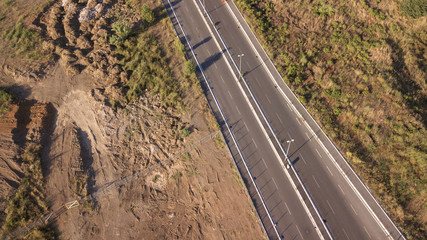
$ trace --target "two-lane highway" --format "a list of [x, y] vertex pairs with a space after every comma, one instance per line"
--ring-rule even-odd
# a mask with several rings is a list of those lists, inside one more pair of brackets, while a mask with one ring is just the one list
[[[194, 51], [217, 98], [236, 138], [239, 146], [259, 187], [273, 219], [281, 235], [287, 239], [320, 239], [319, 234], [303, 205], [298, 195], [285, 175], [281, 164], [253, 112], [238, 84], [236, 76], [231, 70], [223, 53], [224, 51], [212, 36], [208, 25], [203, 23], [205, 21], [193, 1], [173, 1], [172, 5], [180, 22], [183, 26], [191, 45], [196, 47]], [[267, 215], [255, 190], [254, 186], [250, 183], [248, 174], [238, 153], [236, 147], [232, 142], [228, 133], [224, 131], [233, 156], [248, 188], [249, 193], [264, 225], [268, 235], [273, 238], [277, 238], [273, 226], [269, 223]], [[182, 39], [182, 33], [176, 25], [177, 20], [171, 12], [169, 5], [166, 1], [165, 5], [177, 31]], [[212, 95], [206, 91], [208, 100], [213, 103]], [[218, 117], [218, 111], [212, 103], [211, 106]], [[220, 123], [223, 121], [219, 118]]]

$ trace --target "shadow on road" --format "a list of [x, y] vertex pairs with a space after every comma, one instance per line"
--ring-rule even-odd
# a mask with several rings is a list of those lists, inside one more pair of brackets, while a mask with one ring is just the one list
[[193, 50], [202, 45], [212, 39], [211, 38], [210, 36], [208, 37], [207, 37], [200, 42], [194, 45], [193, 46]]
[[217, 53], [213, 55], [208, 57], [205, 61], [201, 63], [201, 65], [204, 71], [205, 71], [213, 64], [220, 59], [225, 50], [222, 51]]

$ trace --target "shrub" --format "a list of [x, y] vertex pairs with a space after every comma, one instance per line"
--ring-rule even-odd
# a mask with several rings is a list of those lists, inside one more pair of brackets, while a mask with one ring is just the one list
[[129, 36], [131, 32], [131, 28], [127, 23], [117, 22], [112, 25], [112, 29], [115, 33], [115, 35], [111, 36], [110, 39], [110, 44], [113, 45], [118, 46], [122, 44]]
[[341, 115], [342, 111], [342, 109], [340, 108], [334, 108], [333, 111], [334, 114], [337, 115]]
[[175, 46], [177, 51], [182, 54], [185, 54], [185, 47], [179, 39], [180, 38], [176, 38], [175, 41]]
[[427, 1], [423, 0], [403, 0], [400, 5], [399, 7], [403, 14], [409, 16], [413, 18], [419, 18], [427, 15]]
[[153, 23], [155, 21], [155, 17], [154, 13], [147, 4], [143, 4], [142, 8], [141, 9], [141, 14], [142, 20], [146, 21], [149, 24]]
[[0, 89], [0, 114], [10, 111], [8, 110], [10, 109], [6, 106], [8, 102], [12, 99], [12, 95], [6, 91], [2, 89]]
[[184, 68], [184, 75], [188, 77], [189, 76], [191, 76], [194, 72], [195, 74], [196, 66], [192, 60], [188, 60], [185, 65]]
[[171, 176], [171, 178], [176, 180], [177, 179], [181, 178], [183, 175], [181, 172], [179, 172]]
[[188, 137], [190, 135], [190, 131], [186, 128], [182, 128], [180, 132], [181, 132], [181, 137], [184, 138]]
[[335, 12], [333, 6], [332, 6], [329, 4], [323, 2], [319, 2], [321, 3], [315, 4], [312, 7], [313, 14], [316, 16], [319, 16], [323, 18], [327, 17], [328, 16], [332, 16], [334, 13]]

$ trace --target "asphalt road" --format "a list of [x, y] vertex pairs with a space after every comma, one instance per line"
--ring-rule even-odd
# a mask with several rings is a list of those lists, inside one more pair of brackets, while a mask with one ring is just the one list
[[[235, 74], [231, 72], [222, 53], [224, 49], [219, 49], [213, 39], [206, 25], [202, 24], [196, 28], [191, 26], [196, 22], [203, 22], [202, 16], [198, 14], [191, 14], [196, 10], [193, 1], [173, 1], [173, 5], [179, 19], [182, 24], [198, 58], [222, 108], [246, 160], [270, 210], [273, 218], [280, 232], [285, 238], [296, 239], [320, 239], [297, 195], [283, 172], [282, 167], [248, 104], [237, 83]], [[274, 239], [276, 235], [258, 196], [253, 186], [248, 179], [248, 174], [245, 169], [235, 146], [231, 143], [230, 136], [226, 132], [226, 137], [232, 153], [248, 188], [249, 193], [270, 237]], [[208, 94], [208, 100], [213, 103], [212, 96]], [[174, 23], [173, 14], [169, 13]], [[217, 114], [217, 109], [211, 104]]]
[[[242, 61], [242, 70], [244, 77], [280, 142], [285, 143], [284, 149], [290, 147], [289, 154], [291, 160], [331, 233], [334, 239], [399, 239], [401, 235], [337, 150], [283, 82], [254, 37], [232, 3], [225, 4], [218, 0], [206, 0], [209, 13], [235, 61], [239, 64], [238, 54], [244, 54]], [[327, 234], [308, 199], [298, 185], [298, 190], [305, 200], [304, 204], [309, 207], [310, 214], [304, 208], [285, 171], [289, 171], [294, 182], [298, 182], [295, 175], [280, 164], [275, 151], [284, 159], [278, 144], [273, 149], [270, 143], [274, 140], [253, 100], [244, 85], [236, 81], [236, 69], [232, 65], [232, 72], [227, 64], [226, 59], [231, 63], [221, 44], [220, 49], [213, 39], [219, 39], [217, 35], [209, 31], [212, 25], [206, 24], [200, 11], [201, 5], [197, 7], [194, 0], [175, 0], [173, 6], [183, 26], [228, 121], [253, 174], [281, 234], [287, 239], [314, 239], [319, 238], [309, 214], [314, 218], [323, 236], [327, 239]], [[274, 232], [260, 201], [249, 181], [235, 146], [229, 142], [234, 157], [269, 236], [274, 238]], [[212, 97], [206, 91], [208, 100], [212, 102]], [[285, 141], [294, 139], [290, 146]], [[251, 106], [246, 98], [250, 99]], [[268, 140], [265, 133], [270, 136]]]

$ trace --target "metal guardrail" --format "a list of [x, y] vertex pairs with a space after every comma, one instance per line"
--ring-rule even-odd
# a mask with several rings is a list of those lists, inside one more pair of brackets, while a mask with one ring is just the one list
[[182, 32], [189, 47], [202, 75], [209, 90], [224, 122], [229, 133], [232, 138], [232, 140], [236, 147], [247, 171], [250, 177], [252, 183], [255, 187], [257, 193], [261, 200], [263, 206], [274, 229], [278, 239], [282, 239], [281, 235], [278, 230], [276, 225], [272, 218], [271, 213], [265, 202], [265, 201], [260, 191], [248, 166], [245, 158], [242, 153], [240, 148], [232, 131], [231, 130], [227, 120], [226, 119], [221, 107], [213, 91], [201, 65], [194, 51], [180, 22], [170, 1], [171, 0], [167, 0], [173, 13]]

